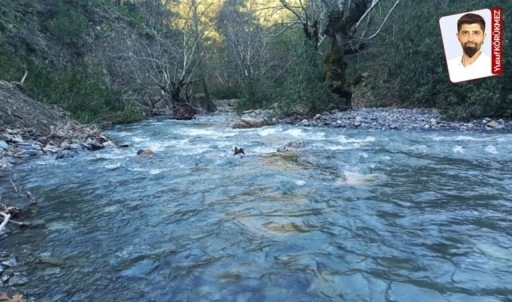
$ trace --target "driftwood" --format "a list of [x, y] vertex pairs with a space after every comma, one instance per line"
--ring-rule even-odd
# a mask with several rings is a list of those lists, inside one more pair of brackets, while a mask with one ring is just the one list
[[26, 70], [20, 82], [21, 85], [24, 85], [25, 80], [28, 74], [28, 70]]
[[17, 225], [20, 227], [24, 227], [28, 226], [27, 224], [22, 222], [11, 219], [12, 217], [16, 217], [21, 211], [19, 208], [13, 207], [8, 207], [3, 204], [0, 204], [0, 219], [4, 219], [0, 225], [0, 234], [2, 234], [7, 223], [12, 223]]
[[6, 224], [8, 223], [11, 216], [10, 214], [7, 214], [3, 212], [0, 212], [0, 215], [3, 216], [3, 221], [0, 225], [0, 234], [2, 234]]
[[12, 180], [10, 180], [11, 183], [16, 193], [18, 193], [18, 191], [16, 186]]
[[[17, 217], [21, 212], [20, 208], [15, 207], [9, 207], [2, 203], [1, 196], [0, 194], [0, 234], [3, 234], [5, 227], [9, 222], [17, 225], [20, 227], [24, 227], [28, 225], [24, 223], [10, 218]], [[28, 198], [30, 203], [29, 206], [33, 206], [37, 205], [37, 201], [33, 198], [31, 193], [28, 191], [25, 193]], [[22, 193], [21, 188], [18, 189], [11, 179], [11, 183], [16, 193]]]
[[16, 221], [12, 219], [10, 219], [9, 222], [17, 225], [21, 228], [21, 227], [25, 227], [29, 225], [28, 224], [18, 221]]

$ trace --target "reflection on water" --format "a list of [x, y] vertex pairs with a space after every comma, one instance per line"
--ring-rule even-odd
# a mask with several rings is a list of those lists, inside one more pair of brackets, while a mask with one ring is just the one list
[[[333, 301], [512, 301], [512, 136], [481, 133], [464, 134], [433, 132], [366, 131], [278, 126], [246, 130], [230, 129], [228, 116], [214, 116], [186, 122], [165, 120], [116, 127], [108, 133], [118, 142], [131, 142], [131, 148], [104, 150], [61, 161], [38, 159], [16, 168], [12, 175], [20, 186], [31, 191], [40, 202], [40, 207], [25, 219], [36, 221], [34, 228], [14, 232], [2, 242], [3, 248], [18, 256], [20, 264], [13, 269], [28, 273], [29, 283], [17, 288], [36, 301]], [[287, 152], [275, 152], [290, 141], [303, 141], [303, 146]], [[152, 158], [137, 158], [136, 151], [146, 147], [156, 152]], [[5, 181], [0, 186], [4, 200], [13, 195], [11, 184]], [[246, 157], [233, 157], [234, 146], [245, 148]]]

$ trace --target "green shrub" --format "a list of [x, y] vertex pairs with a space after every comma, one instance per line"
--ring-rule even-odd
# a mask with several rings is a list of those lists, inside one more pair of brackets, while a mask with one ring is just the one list
[[[121, 100], [120, 93], [110, 88], [103, 70], [96, 69], [84, 60], [89, 45], [86, 39], [89, 32], [88, 18], [98, 10], [110, 9], [110, 0], [63, 0], [35, 2], [31, 0], [5, 0], [0, 7], [0, 80], [13, 81], [20, 81], [27, 69], [29, 74], [25, 82], [29, 95], [36, 100], [58, 105], [71, 113], [74, 118], [85, 123], [124, 123], [141, 119], [141, 114], [137, 107]], [[39, 36], [38, 31], [49, 32], [50, 41], [45, 40], [45, 45], [54, 46], [47, 49], [42, 49], [38, 39], [33, 39]], [[48, 50], [52, 51], [56, 48], [60, 50], [61, 60], [55, 60]], [[133, 7], [123, 7], [128, 13], [133, 13]]]
[[273, 90], [271, 81], [267, 78], [263, 76], [253, 76], [255, 77], [246, 78], [242, 80], [242, 84], [241, 93], [242, 98], [241, 101], [237, 103], [237, 111], [239, 112], [244, 110], [249, 109], [263, 108], [272, 104], [273, 98], [272, 94]]
[[210, 87], [211, 92], [211, 96], [215, 99], [238, 99], [242, 95], [241, 90], [241, 88], [234, 85], [227, 85], [211, 84]]
[[445, 118], [453, 120], [463, 120], [467, 121], [484, 117], [497, 118], [501, 117], [512, 118], [512, 93], [508, 90], [504, 84], [508, 81], [510, 84], [510, 76], [505, 75], [501, 77], [482, 79], [470, 81], [456, 85], [452, 88], [450, 93], [445, 93], [446, 97], [439, 101], [439, 107]]
[[125, 2], [122, 6], [118, 7], [119, 12], [124, 16], [130, 25], [134, 28], [145, 28], [144, 23], [144, 18], [140, 15], [139, 10], [139, 8], [136, 3], [129, 2]]
[[49, 32], [57, 41], [65, 45], [72, 46], [80, 46], [84, 37], [88, 30], [88, 21], [80, 6], [75, 6], [65, 0], [60, 0], [56, 2], [52, 18], [49, 23]]
[[[438, 107], [448, 119], [461, 119], [465, 120], [486, 117], [510, 117], [511, 106], [510, 99], [512, 92], [510, 73], [506, 73], [500, 77], [469, 81], [465, 83], [451, 83], [449, 80], [438, 21], [440, 17], [457, 13], [491, 7], [496, 4], [491, 1], [480, 1], [472, 0], [461, 3], [454, 1], [443, 2], [437, 1], [434, 5], [430, 2], [404, 2], [399, 4], [380, 33], [367, 50], [358, 55], [350, 57], [349, 68], [352, 75], [368, 72], [365, 89], [369, 89], [372, 100], [365, 103], [365, 105], [389, 105], [409, 107]], [[508, 49], [512, 38], [512, 31], [505, 30], [503, 49]], [[512, 15], [504, 14], [504, 24], [512, 23]], [[504, 69], [512, 63], [505, 54]]]
[[20, 81], [24, 72], [23, 67], [26, 56], [20, 37], [20, 26], [26, 22], [27, 15], [26, 12], [28, 6], [34, 6], [25, 0], [23, 1], [4, 1], [0, 7], [0, 80], [11, 81]]
[[297, 45], [299, 50], [296, 54], [295, 60], [289, 65], [283, 74], [281, 81], [276, 93], [277, 95], [278, 109], [285, 115], [311, 115], [336, 108], [341, 105], [340, 101], [330, 92], [323, 79], [323, 57], [319, 54], [310, 50], [310, 48], [302, 42]]
[[30, 76], [27, 81], [31, 96], [36, 99], [42, 101], [52, 104], [56, 104], [62, 107], [71, 113], [74, 118], [84, 123], [101, 123], [113, 116], [124, 122], [132, 119], [136, 119], [135, 109], [126, 104], [121, 101], [119, 93], [109, 88], [101, 72], [93, 69], [81, 61], [71, 67], [60, 70], [56, 70], [49, 66], [44, 66], [33, 64], [30, 67]]

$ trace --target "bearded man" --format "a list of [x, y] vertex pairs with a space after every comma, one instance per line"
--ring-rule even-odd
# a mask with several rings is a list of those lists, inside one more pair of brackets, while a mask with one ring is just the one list
[[457, 33], [456, 35], [463, 51], [462, 55], [454, 59], [448, 60], [448, 68], [451, 82], [459, 82], [484, 77], [492, 76], [491, 58], [481, 51], [481, 47], [486, 37], [485, 28], [485, 21], [480, 15], [472, 13], [467, 13], [460, 18], [457, 23]]

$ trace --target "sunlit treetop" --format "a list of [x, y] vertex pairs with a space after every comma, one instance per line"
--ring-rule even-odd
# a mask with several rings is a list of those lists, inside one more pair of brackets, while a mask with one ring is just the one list
[[[260, 23], [262, 25], [270, 26], [279, 23], [285, 23], [289, 21], [293, 17], [291, 12], [284, 8], [280, 0], [246, 0], [244, 6], [240, 11], [254, 14], [256, 18]], [[285, 2], [289, 5], [294, 7], [298, 7], [305, 3], [308, 0], [286, 0]]]
[[[174, 15], [172, 22], [173, 26], [184, 31], [192, 31], [200, 34], [207, 38], [215, 40], [222, 40], [221, 36], [215, 29], [214, 25], [216, 17], [225, 0], [163, 0]], [[245, 0], [239, 11], [254, 15], [261, 25], [269, 26], [278, 23], [283, 23], [289, 21], [292, 17], [291, 13], [284, 8], [280, 0]], [[296, 7], [300, 6], [308, 0], [286, 0], [286, 4]]]
[[173, 26], [184, 31], [192, 31], [210, 39], [219, 40], [220, 36], [218, 32], [216, 32], [213, 25], [218, 12], [224, 3], [224, 0], [172, 0], [167, 2], [167, 6], [174, 15], [172, 22]]

